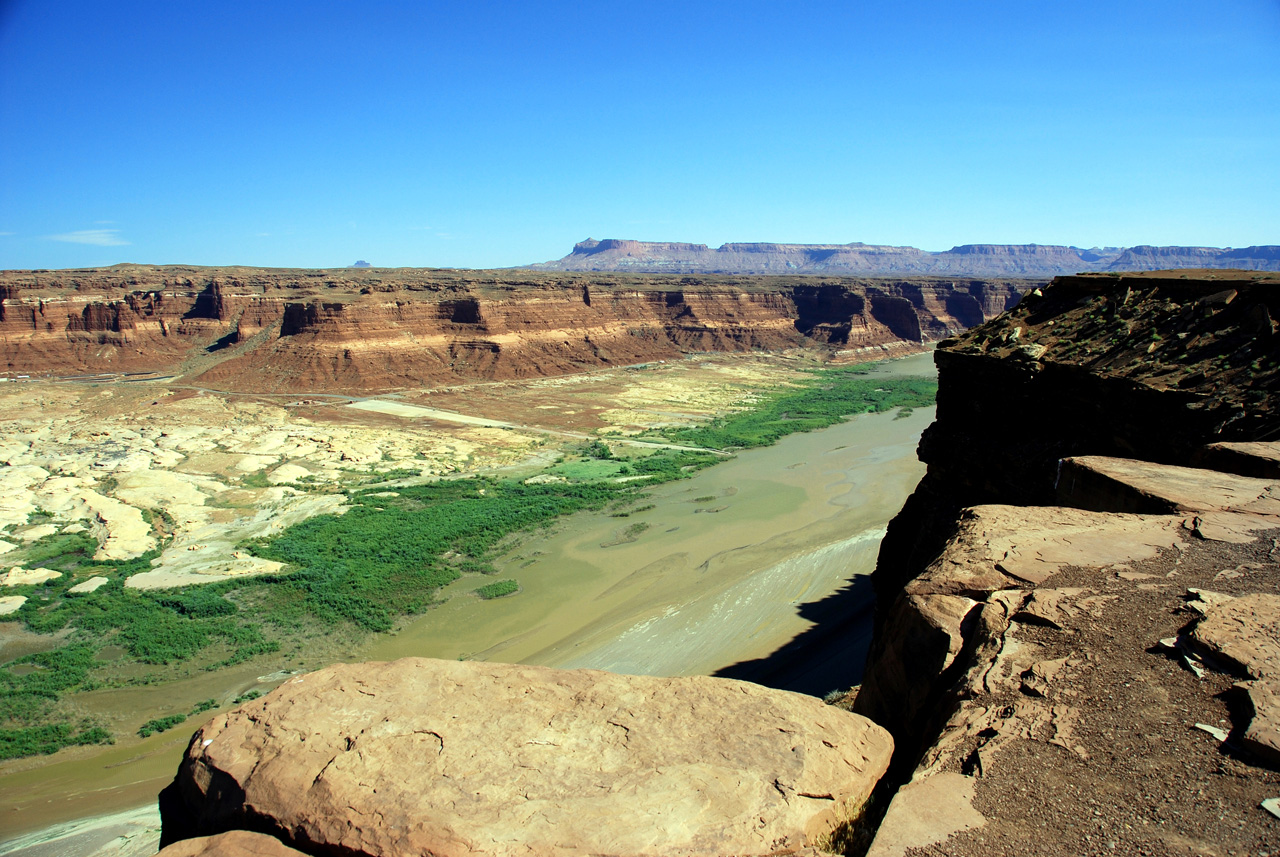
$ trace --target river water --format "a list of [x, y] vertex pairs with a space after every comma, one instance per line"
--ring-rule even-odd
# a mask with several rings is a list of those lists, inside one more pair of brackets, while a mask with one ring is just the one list
[[[741, 662], [765, 658], [812, 627], [804, 606], [827, 599], [856, 577], [871, 572], [885, 527], [924, 472], [914, 453], [921, 432], [934, 417], [931, 407], [900, 419], [894, 414], [862, 415], [821, 431], [788, 436], [772, 447], [750, 450], [689, 479], [656, 487], [640, 505], [653, 508], [619, 519], [600, 514], [575, 516], [550, 532], [528, 537], [496, 563], [502, 575], [522, 584], [518, 595], [486, 602], [468, 595], [485, 580], [463, 579], [445, 588], [449, 602], [407, 625], [397, 635], [378, 638], [361, 656], [375, 661], [411, 655], [447, 658], [471, 658], [654, 675], [714, 674]], [[878, 371], [886, 376], [933, 374], [931, 353], [885, 363]]]
[[[869, 617], [869, 575], [886, 525], [924, 472], [914, 453], [921, 431], [934, 419], [931, 407], [897, 420], [893, 414], [863, 415], [821, 431], [789, 436], [772, 447], [748, 451], [686, 480], [658, 486], [639, 504], [653, 507], [620, 519], [598, 513], [575, 516], [523, 540], [496, 563], [501, 575], [520, 582], [519, 594], [484, 602], [469, 591], [491, 579], [465, 578], [446, 587], [447, 602], [351, 654], [351, 661], [382, 660], [406, 656], [463, 657], [658, 675], [723, 674], [819, 693], [858, 681], [861, 618], [851, 638], [795, 653], [795, 644], [853, 616]], [[65, 751], [58, 761], [10, 767], [0, 778], [0, 842], [28, 830], [146, 804], [173, 776], [195, 722], [141, 741], [127, 737], [114, 747]], [[105, 691], [103, 697], [121, 695], [116, 705], [164, 694], [195, 701], [253, 685], [255, 667], [244, 666], [170, 685]], [[889, 376], [935, 374], [930, 353], [884, 363], [876, 372]]]

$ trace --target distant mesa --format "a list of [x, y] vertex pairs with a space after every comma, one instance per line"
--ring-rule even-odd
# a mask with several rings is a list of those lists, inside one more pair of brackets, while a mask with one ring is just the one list
[[938, 253], [913, 247], [857, 243], [833, 244], [731, 243], [713, 249], [703, 244], [589, 238], [575, 245], [570, 254], [558, 260], [526, 266], [535, 270], [576, 271], [625, 271], [641, 273], [819, 274], [869, 276], [1015, 277], [1040, 279], [1085, 272], [1185, 269], [1238, 269], [1280, 271], [1280, 246], [1273, 245], [1231, 249], [1175, 246], [1097, 247], [1084, 249], [1072, 246], [980, 244], [960, 245]]
[[362, 260], [358, 260], [351, 265], [347, 267], [352, 268], [368, 268], [372, 267], [371, 264], [366, 261]]

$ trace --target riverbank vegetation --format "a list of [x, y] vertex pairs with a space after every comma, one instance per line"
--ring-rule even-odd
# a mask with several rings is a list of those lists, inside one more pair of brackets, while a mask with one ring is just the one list
[[[444, 586], [465, 575], [493, 573], [493, 561], [518, 535], [579, 512], [600, 511], [620, 517], [652, 506], [637, 506], [648, 487], [688, 476], [725, 458], [714, 452], [772, 444], [787, 434], [824, 428], [853, 414], [932, 405], [936, 384], [928, 379], [870, 375], [866, 367], [817, 369], [800, 384], [762, 395], [750, 407], [700, 427], [665, 430], [665, 440], [679, 449], [614, 449], [600, 440], [572, 450], [534, 479], [477, 476], [395, 487], [394, 491], [345, 487], [345, 513], [312, 517], [269, 538], [244, 541], [239, 549], [286, 564], [281, 573], [157, 591], [137, 591], [123, 585], [129, 576], [150, 569], [173, 527], [160, 509], [150, 517], [160, 547], [132, 560], [107, 562], [92, 559], [98, 543], [85, 533], [51, 534], [5, 557], [28, 568], [49, 568], [62, 576], [40, 584], [11, 587], [5, 594], [26, 596], [26, 602], [9, 618], [48, 640], [48, 649], [0, 664], [0, 759], [53, 752], [64, 746], [112, 741], [112, 734], [74, 704], [74, 694], [102, 688], [155, 684], [268, 656], [300, 651], [306, 640], [337, 634], [352, 640], [392, 629], [400, 619], [428, 610]], [[514, 580], [498, 580], [473, 590], [482, 600], [513, 595], [521, 588]], [[151, 734], [179, 724], [179, 714], [144, 722], [138, 734]], [[647, 523], [620, 527], [616, 544], [641, 538]], [[71, 591], [95, 576], [108, 581], [92, 591]], [[202, 713], [221, 703], [210, 700], [191, 715]]]
[[810, 381], [796, 388], [764, 397], [750, 408], [695, 428], [666, 431], [666, 436], [671, 442], [714, 449], [741, 449], [771, 445], [788, 434], [825, 428], [856, 414], [885, 412], [900, 408], [911, 409], [930, 406], [934, 403], [937, 385], [933, 379], [908, 377], [888, 378], [872, 375], [866, 365], [823, 369], [813, 373]]

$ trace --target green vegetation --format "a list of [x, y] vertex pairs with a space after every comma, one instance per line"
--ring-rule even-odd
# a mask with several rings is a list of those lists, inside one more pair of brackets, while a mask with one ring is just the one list
[[494, 582], [477, 588], [474, 592], [480, 597], [487, 600], [505, 596], [512, 594], [518, 591], [520, 587], [517, 581], [508, 579]]
[[812, 375], [812, 381], [802, 387], [773, 394], [763, 398], [751, 409], [714, 421], [703, 427], [668, 431], [667, 436], [673, 443], [717, 449], [744, 448], [770, 445], [788, 434], [825, 428], [853, 414], [870, 412], [879, 413], [899, 408], [927, 407], [934, 404], [937, 385], [932, 379], [910, 377], [888, 378], [869, 376], [867, 366], [816, 370]]
[[[509, 479], [470, 478], [396, 487], [394, 497], [374, 497], [375, 486], [325, 487], [346, 493], [346, 514], [313, 517], [271, 538], [247, 541], [240, 548], [287, 565], [282, 573], [160, 591], [127, 590], [125, 578], [149, 569], [160, 548], [128, 561], [95, 561], [96, 541], [86, 533], [52, 535], [21, 548], [22, 565], [60, 570], [63, 576], [46, 583], [13, 588], [29, 600], [11, 617], [39, 634], [70, 632], [63, 646], [0, 665], [0, 759], [57, 751], [60, 747], [111, 741], [111, 734], [93, 723], [74, 723], [66, 695], [99, 687], [159, 683], [200, 670], [214, 670], [279, 650], [284, 640], [295, 654], [311, 635], [341, 632], [353, 638], [390, 629], [398, 619], [427, 610], [441, 587], [465, 574], [494, 573], [492, 562], [513, 536], [581, 511], [609, 510], [621, 516], [654, 508], [652, 503], [631, 508], [649, 485], [685, 478], [724, 459], [711, 452], [668, 449], [620, 460], [603, 441], [593, 441], [549, 470], [568, 481], [529, 485]], [[699, 428], [668, 431], [667, 439], [689, 446], [740, 448], [770, 444], [789, 433], [826, 427], [853, 413], [930, 406], [937, 385], [926, 379], [868, 377], [866, 368], [814, 370], [804, 384], [762, 397], [753, 408]], [[204, 700], [189, 713], [149, 720], [138, 734], [154, 734], [216, 707], [216, 700]], [[500, 580], [475, 589], [480, 598], [502, 597], [520, 589], [514, 580]], [[148, 518], [162, 543], [173, 528], [172, 517], [156, 509]], [[96, 574], [110, 581], [92, 593], [72, 595], [68, 589]], [[634, 540], [650, 526], [642, 521], [624, 528], [615, 544]], [[377, 481], [411, 474], [395, 471], [376, 477]], [[122, 655], [98, 659], [105, 647]], [[259, 474], [250, 474], [242, 484], [257, 485]], [[234, 701], [238, 703], [257, 697], [252, 690]], [[620, 475], [649, 477], [619, 482]]]
[[206, 699], [195, 706], [191, 711], [190, 716], [196, 716], [202, 713], [212, 710], [217, 707], [217, 702], [213, 699]]
[[486, 571], [491, 552], [505, 536], [577, 511], [600, 508], [627, 489], [610, 483], [560, 483], [529, 485], [510, 480], [466, 479], [400, 488], [398, 498], [373, 498], [359, 493], [348, 497], [352, 508], [341, 516], [321, 516], [304, 521], [272, 540], [249, 542], [242, 546], [260, 556], [289, 564], [298, 570], [290, 574], [258, 578], [241, 586], [271, 587], [267, 621], [282, 626], [308, 619], [330, 624], [346, 620], [367, 631], [388, 631], [396, 617], [421, 612], [431, 603], [435, 590], [469, 571]]
[[177, 714], [166, 717], [149, 720], [138, 730], [138, 735], [143, 738], [148, 737], [153, 734], [166, 731], [186, 721], [188, 715], [182, 714]]
[[34, 727], [14, 729], [0, 729], [0, 760], [4, 760], [36, 755], [51, 754], [65, 747], [95, 744], [112, 744], [114, 740], [109, 732], [101, 727], [90, 726], [74, 733], [69, 723], [61, 722]]
[[[238, 608], [213, 586], [145, 593], [123, 587], [124, 578], [149, 569], [160, 547], [128, 561], [96, 561], [91, 558], [98, 544], [85, 533], [50, 535], [23, 549], [22, 562], [28, 567], [45, 567], [61, 571], [64, 576], [42, 584], [14, 587], [29, 599], [13, 617], [36, 633], [51, 634], [71, 628], [73, 642], [56, 649], [24, 656], [0, 667], [0, 759], [56, 751], [59, 747], [111, 741], [110, 733], [90, 723], [72, 727], [58, 701], [68, 693], [101, 686], [90, 674], [106, 666], [94, 654], [107, 645], [122, 649], [129, 664], [168, 665], [188, 660], [212, 646], [218, 653], [202, 665], [207, 670], [229, 665], [278, 648], [278, 643], [267, 639], [258, 626], [238, 614]], [[106, 576], [110, 582], [90, 594], [73, 595], [68, 589], [91, 576]], [[152, 524], [168, 523], [168, 515], [153, 514]], [[155, 681], [154, 676], [136, 676], [136, 683]]]
[[[147, 721], [138, 731], [139, 736], [145, 738], [153, 734], [166, 731], [185, 722], [190, 717], [194, 717], [214, 709], [218, 706], [217, 700], [210, 698], [196, 704], [188, 714], [176, 714]], [[251, 697], [248, 693], [243, 697], [239, 697], [234, 701], [239, 702], [243, 699], [257, 698], [260, 694], [256, 691], [250, 691]]]
[[561, 476], [574, 481], [587, 481], [610, 478], [626, 474], [622, 471], [630, 469], [620, 461], [590, 460], [581, 461], [563, 462], [552, 467], [549, 472], [554, 475]]
[[583, 453], [590, 457], [601, 460], [612, 460], [614, 456], [609, 446], [601, 440], [594, 440], [588, 444]]

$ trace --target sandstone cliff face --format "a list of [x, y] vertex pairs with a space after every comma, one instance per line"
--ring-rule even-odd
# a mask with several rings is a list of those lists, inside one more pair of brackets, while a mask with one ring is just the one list
[[701, 244], [610, 239], [602, 241], [586, 239], [560, 260], [528, 266], [533, 269], [567, 271], [610, 271], [851, 274], [867, 276], [926, 275], [937, 276], [1046, 278], [1090, 271], [1126, 271], [1201, 268], [1280, 270], [1280, 246], [1260, 246], [1245, 248], [1169, 247], [1095, 248], [1090, 250], [1058, 245], [961, 245], [942, 252], [924, 251], [913, 247], [862, 244], [820, 245], [765, 243], [729, 243], [713, 249]]
[[1280, 318], [1280, 280], [1274, 275], [1201, 272], [1197, 280], [1157, 272], [1117, 276], [1097, 275], [1059, 278], [1041, 294], [1032, 293], [1012, 312], [940, 345], [936, 353], [939, 376], [938, 419], [921, 440], [920, 455], [930, 470], [888, 531], [876, 577], [877, 594], [885, 604], [937, 555], [960, 509], [988, 503], [1046, 504], [1054, 501], [1060, 459], [1091, 454], [1135, 457], [1163, 463], [1188, 464], [1207, 443], [1280, 438], [1280, 370], [1276, 318]]
[[[161, 799], [165, 842], [237, 830], [264, 832], [305, 853], [356, 855], [663, 855], [778, 854], [823, 845], [864, 802], [888, 763], [892, 747], [886, 732], [865, 719], [803, 696], [724, 679], [623, 676], [598, 671], [404, 658], [398, 662], [335, 666], [291, 680], [267, 696], [216, 718], [194, 735], [174, 784]], [[216, 839], [174, 849], [175, 854], [215, 853]]]
[[1169, 275], [1062, 278], [1006, 315], [939, 346], [939, 419], [921, 442], [929, 473], [889, 529], [876, 571], [877, 625], [864, 681], [853, 708], [890, 728], [899, 744], [885, 792], [900, 784], [870, 853], [887, 857], [917, 846], [948, 854], [1136, 853], [1209, 847], [1245, 854], [1276, 840], [1280, 826], [1259, 804], [1280, 789], [1275, 670], [1271, 653], [1280, 652], [1280, 559], [1279, 406], [1275, 317], [1280, 280], [1242, 274], [1191, 280]]
[[362, 269], [307, 271], [120, 267], [98, 271], [0, 273], [0, 363], [10, 374], [181, 373], [196, 384], [246, 391], [300, 390], [367, 392], [466, 379], [505, 379], [563, 374], [592, 368], [670, 358], [696, 351], [739, 351], [828, 345], [848, 349], [933, 342], [1012, 307], [1031, 283], [1008, 280], [873, 280], [793, 278], [626, 276]]

